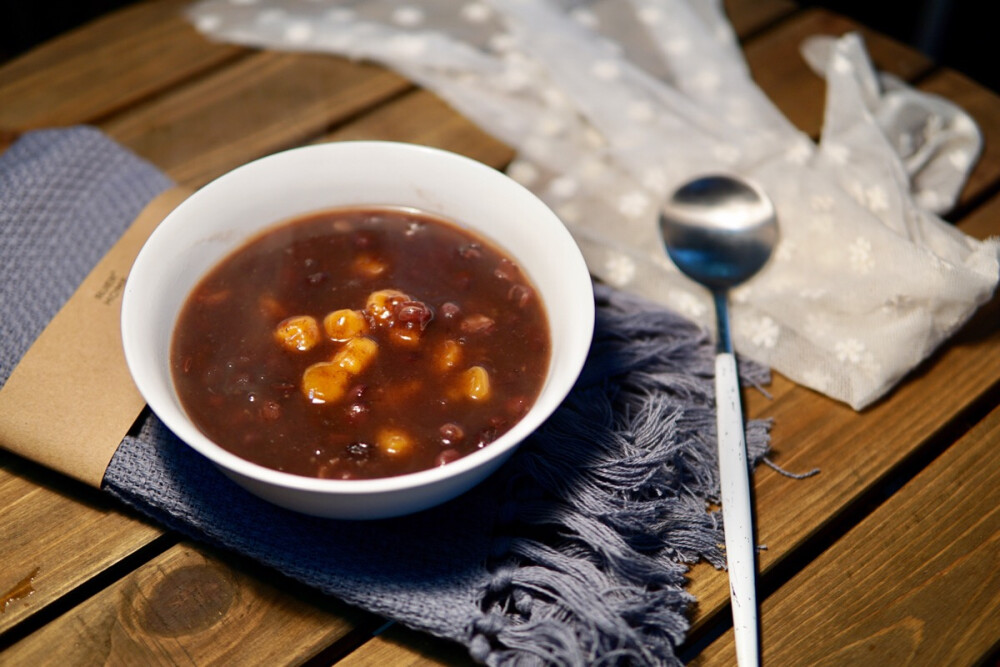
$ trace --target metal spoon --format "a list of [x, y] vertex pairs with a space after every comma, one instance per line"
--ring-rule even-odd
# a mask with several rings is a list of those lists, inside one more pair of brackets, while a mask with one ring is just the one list
[[673, 194], [661, 211], [659, 226], [668, 255], [682, 272], [711, 290], [715, 304], [718, 332], [715, 378], [721, 495], [738, 665], [758, 665], [760, 660], [755, 583], [756, 567], [748, 464], [735, 358], [731, 341], [726, 291], [757, 273], [767, 261], [777, 240], [777, 223], [773, 203], [759, 187], [733, 176], [711, 175], [688, 182]]

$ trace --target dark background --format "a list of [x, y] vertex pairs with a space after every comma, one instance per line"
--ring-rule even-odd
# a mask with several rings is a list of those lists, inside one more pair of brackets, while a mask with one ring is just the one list
[[0, 0], [0, 62], [15, 56], [48, 39], [120, 7], [130, 4], [135, 0]]
[[[986, 16], [992, 3], [981, 0], [800, 0], [800, 5], [824, 7], [852, 18], [923, 52], [935, 62], [956, 69], [996, 92], [1000, 92], [1000, 68], [995, 64], [994, 45], [998, 28]], [[135, 0], [0, 0], [0, 57], [0, 62], [17, 55], [41, 42]]]
[[996, 4], [991, 0], [798, 0], [801, 7], [823, 7], [848, 17], [912, 47], [925, 54], [933, 61], [959, 71], [996, 92], [1000, 92], [1000, 68], [997, 64], [997, 42], [1000, 32], [990, 10]]

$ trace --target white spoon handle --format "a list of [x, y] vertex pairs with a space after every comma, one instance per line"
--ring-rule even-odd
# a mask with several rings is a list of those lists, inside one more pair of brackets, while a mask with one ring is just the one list
[[749, 474], [735, 357], [732, 353], [722, 352], [716, 356], [715, 377], [721, 496], [737, 658], [737, 664], [743, 667], [759, 664], [754, 547]]

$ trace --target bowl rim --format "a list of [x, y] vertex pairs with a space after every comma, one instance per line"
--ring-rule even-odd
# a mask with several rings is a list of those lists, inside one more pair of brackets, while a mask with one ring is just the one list
[[[592, 283], [581, 251], [564, 223], [538, 196], [502, 172], [474, 159], [449, 151], [424, 145], [382, 140], [349, 140], [297, 147], [263, 156], [228, 171], [201, 187], [170, 212], [150, 235], [138, 253], [126, 280], [121, 309], [121, 333], [126, 360], [135, 384], [153, 412], [181, 441], [225, 470], [257, 482], [297, 491], [362, 496], [414, 489], [460, 477], [488, 465], [496, 459], [507, 456], [549, 418], [570, 392], [581, 372], [592, 342], [595, 314]], [[566, 363], [571, 365], [570, 371], [557, 378], [551, 371], [554, 360], [550, 357], [546, 381], [528, 412], [509, 430], [488, 445], [446, 465], [394, 476], [366, 479], [341, 480], [310, 477], [276, 470], [245, 459], [225, 449], [203, 434], [182, 409], [170, 404], [165, 410], [156, 391], [151, 396], [146, 385], [153, 380], [135, 372], [142, 342], [134, 336], [130, 324], [133, 301], [139, 297], [133, 277], [143, 286], [143, 267], [151, 263], [166, 230], [181, 220], [219, 183], [234, 179], [268, 161], [294, 159], [296, 155], [308, 152], [349, 150], [402, 151], [428, 155], [430, 159], [451, 161], [465, 169], [478, 170], [485, 178], [500, 179], [538, 206], [541, 215], [557, 225], [553, 233], [563, 236], [570, 264], [565, 273], [575, 282], [586, 276], [590, 295], [575, 311], [580, 320]], [[211, 266], [216, 265], [247, 240], [271, 227], [302, 216], [293, 214], [287, 218], [250, 230]], [[176, 388], [171, 375], [166, 381], [176, 396]], [[512, 254], [497, 239], [491, 239], [507, 253]], [[550, 306], [544, 305], [547, 317], [551, 318]], [[204, 270], [195, 282], [204, 276]]]

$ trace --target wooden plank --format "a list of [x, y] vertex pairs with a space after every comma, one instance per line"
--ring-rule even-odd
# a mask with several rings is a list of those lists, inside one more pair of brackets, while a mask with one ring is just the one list
[[433, 93], [423, 90], [416, 90], [391, 103], [378, 108], [358, 119], [320, 138], [319, 142], [354, 140], [384, 140], [410, 142], [439, 148], [461, 154], [500, 169], [511, 161], [514, 155], [514, 150], [499, 141], [462, 116]]
[[166, 171], [179, 184], [196, 187], [247, 161], [304, 142], [336, 124], [412, 87], [405, 79], [376, 66], [352, 63], [333, 56], [261, 52], [139, 107], [100, 125], [109, 135]]
[[172, 0], [138, 3], [57, 38], [6, 64], [0, 71], [0, 128], [9, 131], [92, 122], [245, 53], [240, 47], [210, 42], [202, 37], [182, 15], [187, 2]]
[[[1000, 642], [1000, 407], [868, 517], [767, 600], [762, 609], [762, 642], [765, 664], [846, 665], [875, 664], [976, 665]], [[730, 664], [734, 650], [731, 631], [708, 647], [693, 664], [708, 666]]]
[[202, 664], [298, 664], [315, 655], [357, 627], [374, 628], [380, 620], [329, 598], [320, 596], [280, 577], [241, 566], [238, 562], [186, 544], [176, 546], [57, 619], [10, 647], [2, 657], [6, 664]]
[[19, 136], [19, 133], [15, 131], [9, 131], [0, 129], [0, 153], [2, 153], [12, 144], [16, 141]]
[[806, 38], [815, 35], [839, 36], [857, 30], [863, 37], [873, 62], [878, 69], [895, 74], [905, 80], [912, 80], [930, 69], [931, 62], [919, 53], [891, 39], [871, 31], [848, 19], [820, 9], [815, 9], [797, 14], [793, 21], [787, 21], [746, 45], [745, 54], [755, 81], [794, 125], [811, 136], [819, 137], [825, 101], [825, 83], [808, 66], [800, 55], [799, 47]]
[[982, 155], [970, 175], [961, 195], [959, 205], [966, 204], [996, 189], [1000, 173], [1000, 97], [961, 74], [949, 69], [937, 71], [920, 85], [920, 89], [946, 98], [957, 104], [973, 116], [983, 134], [984, 142]]
[[470, 666], [475, 664], [464, 647], [435, 637], [406, 628], [397, 624], [382, 632], [336, 663], [340, 667], [431, 667], [436, 666], [459, 667]]
[[798, 4], [790, 0], [724, 0], [723, 5], [724, 10], [737, 35], [744, 37], [763, 29], [781, 19], [794, 13], [798, 8]]
[[0, 452], [0, 576], [0, 635], [59, 599], [67, 593], [110, 567], [162, 534], [160, 530], [121, 511], [120, 506], [95, 490], [29, 463], [5, 452]]
[[[977, 239], [984, 239], [1000, 235], [1000, 222], [997, 217], [1000, 213], [1000, 196], [995, 196], [983, 205], [967, 214], [957, 225], [966, 234]], [[960, 344], [970, 334], [960, 332], [956, 341]], [[977, 331], [974, 327], [970, 327], [973, 332]], [[1000, 103], [997, 108], [1000, 109]]]

